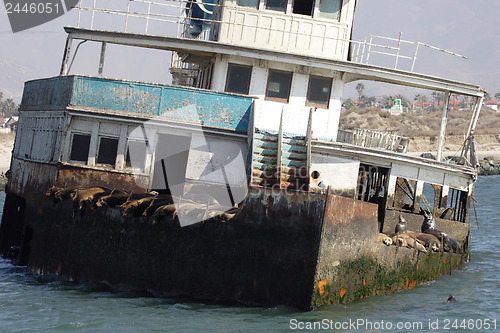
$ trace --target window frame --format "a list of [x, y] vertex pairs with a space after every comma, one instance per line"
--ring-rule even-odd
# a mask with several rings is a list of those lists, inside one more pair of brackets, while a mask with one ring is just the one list
[[[291, 88], [293, 80], [293, 76], [294, 72], [269, 68], [268, 71], [266, 88], [265, 95], [265, 100], [278, 102], [285, 103], [289, 103], [290, 96], [291, 92]], [[272, 71], [290, 74], [290, 78], [287, 90], [288, 91], [287, 95], [287, 98], [274, 97], [268, 96], [269, 89], [269, 85]]]
[[[306, 96], [306, 106], [316, 107], [321, 108], [327, 109], [329, 108], [329, 104], [331, 97], [332, 90], [333, 84], [333, 80], [332, 78], [315, 75], [309, 75], [308, 86]], [[309, 94], [311, 90], [311, 80], [312, 78], [316, 78], [325, 79], [329, 80], [329, 86], [328, 97], [326, 103], [327, 104], [322, 104], [312, 101], [309, 100]]]
[[[132, 139], [128, 139], [126, 145], [125, 149], [124, 164], [124, 168], [130, 170], [138, 170], [141, 172], [145, 172], [146, 166], [146, 161], [148, 157], [148, 153], [150, 154], [149, 144], [148, 140]], [[130, 153], [130, 143], [139, 144], [145, 144], [146, 148], [145, 152], [144, 153], [144, 159], [142, 162], [142, 168], [139, 168], [133, 167], [132, 163], [128, 164], [128, 157], [130, 156], [129, 151]]]
[[308, 17], [313, 18], [315, 13], [316, 5], [317, 2], [321, 0], [312, 0], [312, 2], [311, 13], [309, 14], [296, 13], [294, 12], [295, 8], [295, 4], [297, 0], [292, 0], [291, 3], [291, 14], [296, 15], [300, 15], [300, 17]]
[[[250, 85], [253, 71], [253, 67], [254, 66], [235, 63], [228, 63], [228, 65], [226, 75], [226, 80], [225, 85], [224, 92], [248, 95], [250, 90]], [[230, 91], [228, 89], [229, 80], [230, 72], [232, 66], [245, 67], [250, 69], [248, 78], [247, 83], [247, 88], [245, 93], [236, 92]]]
[[[119, 144], [119, 137], [108, 135], [98, 135], [95, 160], [95, 165], [98, 166], [111, 166], [111, 168], [116, 169], [117, 165], [117, 161]], [[101, 145], [101, 141], [103, 138], [106, 139], [111, 139], [116, 141], [116, 150], [114, 162], [113, 164], [99, 162], [99, 158]]]
[[[90, 151], [92, 140], [92, 133], [77, 131], [71, 131], [71, 141], [69, 146], [68, 157], [68, 161], [71, 163], [79, 164], [84, 165], [88, 165], [88, 160], [90, 156]], [[74, 137], [75, 135], [86, 136], [88, 136], [89, 140], [87, 154], [87, 160], [84, 161], [72, 159], [72, 154], [74, 141]]]
[[339, 0], [339, 7], [338, 14], [338, 18], [335, 19], [333, 18], [322, 16], [321, 13], [322, 13], [321, 8], [323, 1], [328, 1], [326, 0], [317, 0], [318, 3], [317, 4], [316, 8], [317, 14], [314, 16], [321, 19], [333, 21], [340, 22], [342, 17], [342, 11], [344, 4], [344, 0]]

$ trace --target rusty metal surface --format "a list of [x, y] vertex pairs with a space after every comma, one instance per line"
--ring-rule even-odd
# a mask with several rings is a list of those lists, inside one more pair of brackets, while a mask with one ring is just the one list
[[58, 164], [57, 169], [57, 178], [55, 185], [59, 187], [65, 187], [86, 188], [98, 186], [103, 186], [112, 189], [126, 190], [127, 191], [143, 192], [148, 188], [149, 176], [134, 175], [130, 173], [114, 172], [107, 170], [103, 170], [87, 168], [64, 164]]
[[323, 226], [317, 272], [320, 271], [323, 267], [327, 267], [331, 262], [353, 258], [366, 254], [370, 255], [375, 251], [376, 241], [378, 234], [378, 205], [345, 197], [329, 194], [326, 202], [325, 215], [323, 221]]
[[13, 157], [11, 164], [11, 174], [8, 183], [9, 190], [17, 195], [24, 196], [28, 193], [44, 193], [49, 187], [53, 186], [56, 178], [56, 166], [52, 164], [33, 162]]

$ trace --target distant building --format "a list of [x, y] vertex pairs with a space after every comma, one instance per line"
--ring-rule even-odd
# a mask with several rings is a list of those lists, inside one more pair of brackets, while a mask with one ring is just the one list
[[484, 106], [489, 108], [493, 110], [498, 112], [498, 107], [499, 101], [489, 100], [491, 101], [485, 101], [483, 104]]
[[6, 117], [0, 118], [0, 133], [7, 133], [14, 132], [17, 130], [18, 118], [20, 117], [14, 116], [6, 118], [8, 117]]

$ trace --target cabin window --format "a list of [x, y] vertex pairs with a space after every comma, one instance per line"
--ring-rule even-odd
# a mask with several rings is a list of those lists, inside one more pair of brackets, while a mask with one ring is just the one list
[[342, 4], [342, 0], [320, 0], [320, 17], [329, 19], [338, 20], [339, 20], [340, 16], [341, 8]]
[[293, 3], [293, 13], [305, 15], [312, 16], [313, 12], [314, 5], [314, 1], [312, 0], [294, 0]]
[[415, 198], [416, 181], [398, 177], [396, 181], [396, 185], [394, 197], [394, 207], [400, 209], [405, 210], [412, 211], [414, 206]]
[[287, 0], [266, 0], [266, 9], [271, 10], [277, 11], [286, 12], [287, 4]]
[[266, 92], [266, 100], [273, 100], [286, 103], [288, 102], [291, 86], [292, 76], [292, 72], [289, 72], [269, 69], [269, 74]]
[[139, 169], [144, 172], [145, 166], [145, 162], [148, 149], [146, 141], [128, 141], [127, 151], [126, 155], [125, 166], [129, 168]]
[[328, 108], [329, 102], [332, 83], [332, 79], [323, 77], [314, 76], [310, 76], [309, 81], [307, 97], [306, 104], [308, 106], [314, 106], [324, 108]]
[[91, 134], [78, 134], [74, 133], [72, 137], [72, 142], [70, 156], [70, 161], [82, 162], [86, 164], [88, 160], [91, 137]]
[[229, 64], [227, 76], [226, 80], [226, 84], [225, 91], [228, 92], [244, 94], [248, 94], [249, 92], [250, 81], [252, 68], [251, 66], [240, 65], [234, 64]]
[[100, 137], [99, 144], [97, 159], [97, 164], [103, 164], [112, 166], [114, 169], [116, 161], [118, 144], [118, 139], [114, 138]]
[[259, 5], [259, 0], [238, 0], [237, 3], [240, 6], [253, 8], [258, 9]]
[[462, 191], [457, 189], [450, 189], [448, 196], [447, 205], [447, 209], [443, 213], [441, 217], [445, 219], [466, 222], [467, 218], [468, 204], [468, 194], [466, 191]]

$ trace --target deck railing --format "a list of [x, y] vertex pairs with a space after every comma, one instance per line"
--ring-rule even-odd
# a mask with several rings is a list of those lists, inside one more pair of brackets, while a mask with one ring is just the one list
[[354, 131], [338, 130], [337, 138], [337, 142], [347, 143], [362, 147], [376, 148], [381, 149], [403, 153], [407, 152], [409, 142], [408, 138], [389, 132], [385, 131], [362, 129], [355, 129]]
[[[227, 6], [209, 2], [213, 0], [124, 0], [120, 2], [111, 2], [107, 0], [81, 0], [74, 8], [77, 10], [77, 26], [90, 29], [119, 31], [134, 33], [162, 35], [172, 37], [187, 37], [207, 40], [213, 38], [209, 27], [222, 24], [229, 25], [231, 29], [256, 28], [286, 35], [290, 38], [308, 38], [316, 40], [319, 36], [303, 31], [292, 31], [288, 28], [280, 29], [276, 27], [255, 26], [237, 22], [234, 14], [231, 22], [222, 22], [219, 15], [213, 15], [220, 7], [235, 8], [233, 4]], [[402, 39], [401, 32], [398, 39], [378, 36], [372, 36], [360, 41], [356, 41], [330, 35], [320, 36], [324, 43], [330, 41], [351, 44], [353, 50], [350, 59], [354, 62], [384, 66], [413, 71], [420, 47], [425, 47], [466, 59], [465, 56], [420, 42], [407, 41]], [[195, 6], [202, 9], [203, 18], [195, 18], [192, 11]], [[385, 60], [373, 55], [380, 55], [394, 58], [394, 64], [389, 66]], [[192, 28], [193, 23], [203, 26], [199, 34], [192, 34]], [[401, 65], [401, 60], [411, 60], [411, 67]], [[236, 7], [241, 13], [246, 7]], [[414, 47], [409, 52], [408, 46]], [[339, 22], [339, 26], [345, 25]]]

